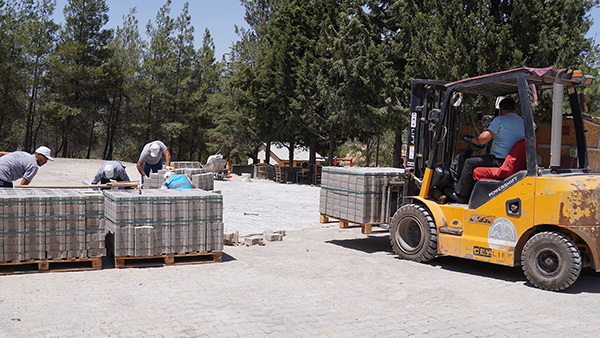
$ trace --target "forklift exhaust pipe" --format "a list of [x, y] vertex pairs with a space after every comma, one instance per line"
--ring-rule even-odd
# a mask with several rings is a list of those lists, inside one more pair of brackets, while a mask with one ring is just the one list
[[562, 115], [564, 86], [559, 78], [564, 71], [559, 71], [556, 76], [553, 86], [553, 98], [552, 121], [552, 127], [550, 155], [550, 168], [554, 171], [560, 167], [561, 158], [562, 128]]

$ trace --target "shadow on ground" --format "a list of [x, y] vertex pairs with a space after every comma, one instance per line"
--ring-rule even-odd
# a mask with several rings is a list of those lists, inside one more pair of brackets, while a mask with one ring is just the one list
[[[525, 286], [535, 288], [534, 285], [528, 282], [520, 266], [515, 267], [511, 267], [461, 258], [448, 256], [440, 256], [425, 264], [456, 272], [501, 280], [516, 283], [521, 283]], [[361, 251], [370, 254], [380, 252], [385, 252], [394, 254], [389, 241], [389, 235], [378, 236], [373, 235], [364, 238], [326, 241], [326, 243], [340, 246], [346, 248]], [[571, 286], [562, 292], [568, 294], [593, 293], [600, 293], [600, 274], [589, 268], [584, 268], [577, 281]]]
[[235, 261], [236, 259], [232, 256], [224, 252], [222, 252], [222, 262], [226, 262]]
[[378, 252], [386, 252], [393, 253], [389, 239], [388, 235], [379, 236], [369, 235], [368, 237], [356, 239], [334, 240], [326, 241], [326, 243], [340, 246], [346, 248], [360, 251], [371, 254]]
[[445, 270], [491, 278], [513, 282], [525, 282], [526, 280], [520, 267], [510, 267], [456, 257], [446, 256], [440, 256], [427, 263], [428, 265], [439, 267]]
[[[474, 275], [517, 283], [522, 283], [529, 287], [535, 288], [534, 285], [528, 282], [520, 266], [512, 267], [454, 257], [446, 256], [440, 256], [429, 262], [430, 265], [439, 267], [445, 270]], [[569, 294], [590, 293], [600, 293], [600, 273], [596, 273], [593, 269], [587, 268], [582, 270], [579, 278], [572, 286], [560, 292]]]

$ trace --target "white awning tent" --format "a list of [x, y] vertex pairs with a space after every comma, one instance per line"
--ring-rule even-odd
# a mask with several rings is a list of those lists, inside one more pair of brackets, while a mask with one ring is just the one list
[[[270, 159], [268, 163], [272, 165], [283, 165], [283, 162], [289, 161], [289, 149], [286, 147], [279, 144], [272, 143], [270, 148], [271, 154]], [[294, 163], [308, 162], [310, 155], [309, 149], [306, 147], [296, 147], [294, 151]], [[266, 153], [266, 144], [263, 143], [259, 146], [258, 159], [261, 163], [265, 163]], [[316, 153], [316, 161], [319, 162], [324, 161], [318, 153]], [[248, 159], [248, 164], [252, 164], [252, 158]]]

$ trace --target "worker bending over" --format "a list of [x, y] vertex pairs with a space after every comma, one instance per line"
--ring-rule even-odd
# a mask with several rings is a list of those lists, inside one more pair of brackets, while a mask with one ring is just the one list
[[100, 183], [101, 184], [105, 184], [113, 180], [118, 182], [127, 181], [131, 181], [125, 169], [121, 162], [117, 161], [105, 161], [101, 166], [97, 172], [94, 179], [91, 183], [93, 185]]
[[49, 160], [54, 160], [51, 156], [51, 150], [45, 146], [41, 146], [35, 150], [34, 154], [30, 154], [22, 151], [17, 151], [8, 153], [0, 157], [0, 188], [9, 188], [13, 187], [13, 181], [17, 180], [22, 177], [20, 185], [28, 185], [38, 172], [39, 167], [43, 166]]
[[169, 168], [171, 161], [171, 155], [166, 146], [163, 142], [157, 140], [149, 143], [145, 145], [140, 155], [139, 159], [137, 163], [137, 169], [142, 177], [142, 181], [144, 177], [148, 177], [151, 171], [155, 173], [162, 169], [162, 157], [164, 154], [166, 165]]
[[161, 189], [190, 189], [195, 188], [188, 176], [183, 174], [176, 174], [172, 171], [168, 171], [168, 172], [164, 174], [164, 181], [161, 186]]

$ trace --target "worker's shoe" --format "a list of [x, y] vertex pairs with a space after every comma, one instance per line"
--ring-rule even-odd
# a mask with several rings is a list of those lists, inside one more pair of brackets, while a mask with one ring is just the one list
[[469, 198], [458, 195], [454, 190], [455, 189], [448, 188], [450, 189], [446, 189], [445, 194], [446, 192], [446, 196], [452, 200], [456, 201], [457, 203], [466, 204], [468, 203]]

